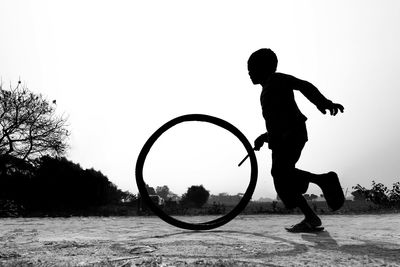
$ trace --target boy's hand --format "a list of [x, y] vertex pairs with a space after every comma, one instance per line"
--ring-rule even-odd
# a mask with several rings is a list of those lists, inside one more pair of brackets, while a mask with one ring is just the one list
[[259, 151], [261, 147], [262, 147], [264, 143], [268, 142], [268, 137], [267, 133], [265, 133], [259, 136], [259, 137], [255, 139], [254, 144], [254, 149], [255, 151]]
[[340, 111], [342, 113], [344, 112], [344, 108], [341, 104], [337, 103], [330, 102], [327, 106], [322, 107], [318, 107], [319, 110], [324, 114], [326, 114], [326, 110], [329, 110], [331, 115], [334, 116]]

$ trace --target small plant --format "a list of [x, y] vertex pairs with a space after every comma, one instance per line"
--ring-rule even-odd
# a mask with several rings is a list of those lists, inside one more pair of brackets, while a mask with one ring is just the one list
[[372, 188], [368, 189], [358, 184], [352, 188], [356, 190], [354, 190], [352, 193], [354, 200], [366, 200], [378, 205], [387, 207], [400, 206], [400, 182], [394, 183], [392, 189], [390, 190], [384, 185], [381, 183], [377, 183], [374, 181], [372, 181]]

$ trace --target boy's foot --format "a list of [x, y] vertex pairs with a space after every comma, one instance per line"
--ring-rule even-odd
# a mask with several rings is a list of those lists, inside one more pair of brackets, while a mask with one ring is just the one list
[[307, 217], [306, 215], [306, 219], [303, 220], [303, 221], [308, 223], [309, 224], [313, 227], [318, 227], [322, 225], [322, 222], [319, 217], [315, 216], [311, 217], [309, 216]]
[[314, 226], [312, 225], [308, 222], [304, 220], [303, 221], [297, 224], [290, 227], [285, 227], [285, 228], [288, 232], [299, 233], [306, 233], [315, 232], [319, 232], [324, 230], [324, 227], [318, 226]]
[[328, 206], [330, 207], [332, 211], [335, 211], [341, 208], [344, 203], [345, 199], [337, 174], [334, 172], [330, 172], [328, 173], [323, 175], [324, 177], [320, 180], [322, 180], [320, 185]]

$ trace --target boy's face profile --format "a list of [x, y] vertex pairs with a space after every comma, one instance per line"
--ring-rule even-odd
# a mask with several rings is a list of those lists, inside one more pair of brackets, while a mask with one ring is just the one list
[[277, 65], [278, 61], [276, 56], [274, 52], [269, 49], [264, 48], [259, 50], [258, 50], [253, 53], [248, 60], [248, 71], [250, 78], [254, 84], [261, 84], [268, 80], [269, 76], [273, 74], [276, 70]]
[[261, 84], [263, 80], [264, 80], [268, 77], [265, 76], [268, 76], [265, 70], [264, 70], [255, 64], [253, 64], [249, 62], [248, 65], [248, 73], [253, 84]]

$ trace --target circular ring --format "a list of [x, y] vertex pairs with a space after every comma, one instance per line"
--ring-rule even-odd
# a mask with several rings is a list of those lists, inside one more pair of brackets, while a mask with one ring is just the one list
[[[210, 230], [221, 226], [227, 223], [237, 216], [241, 212], [242, 212], [250, 200], [255, 189], [257, 181], [258, 170], [256, 157], [251, 145], [245, 136], [233, 125], [219, 118], [202, 114], [187, 114], [173, 119], [166, 123], [150, 136], [144, 145], [137, 159], [135, 172], [136, 176], [136, 182], [142, 199], [150, 209], [164, 221], [174, 226], [185, 229], [194, 230]], [[151, 199], [147, 191], [143, 176], [143, 168], [145, 160], [151, 148], [158, 138], [165, 132], [172, 127], [180, 123], [189, 121], [196, 121], [207, 122], [222, 127], [237, 137], [241, 142], [245, 148], [249, 156], [251, 167], [250, 181], [247, 189], [237, 206], [236, 206], [227, 214], [217, 219], [202, 223], [189, 223], [178, 220], [164, 213]]]

